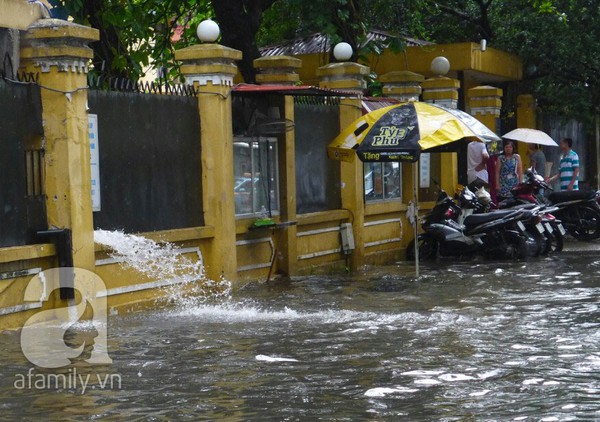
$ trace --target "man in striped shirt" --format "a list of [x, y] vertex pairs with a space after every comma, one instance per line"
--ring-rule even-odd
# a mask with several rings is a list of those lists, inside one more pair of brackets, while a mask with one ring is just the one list
[[579, 158], [576, 152], [572, 150], [572, 144], [573, 142], [571, 138], [564, 138], [560, 140], [559, 146], [563, 154], [560, 161], [559, 168], [559, 173], [547, 179], [549, 183], [554, 181], [558, 178], [560, 178], [561, 191], [571, 191], [578, 190]]

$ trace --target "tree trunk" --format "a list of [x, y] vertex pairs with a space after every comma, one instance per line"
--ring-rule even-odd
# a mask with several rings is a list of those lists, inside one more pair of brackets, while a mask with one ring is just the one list
[[124, 72], [113, 69], [113, 63], [116, 56], [114, 51], [119, 51], [126, 55], [126, 60], [131, 61], [126, 53], [127, 49], [122, 44], [119, 35], [114, 27], [106, 23], [102, 18], [102, 14], [105, 7], [102, 0], [88, 0], [83, 2], [83, 7], [79, 14], [79, 21], [84, 21], [88, 18], [91, 27], [100, 30], [100, 40], [89, 45], [94, 51], [94, 55], [92, 62], [95, 70], [103, 75], [111, 77], [131, 77]]
[[271, 6], [276, 0], [211, 0], [216, 18], [220, 26], [222, 37], [222, 45], [242, 51], [243, 55], [242, 60], [238, 62], [239, 69], [246, 83], [254, 83], [256, 79], [256, 72], [253, 66], [253, 61], [261, 56], [256, 43], [255, 38], [261, 24], [263, 12]]

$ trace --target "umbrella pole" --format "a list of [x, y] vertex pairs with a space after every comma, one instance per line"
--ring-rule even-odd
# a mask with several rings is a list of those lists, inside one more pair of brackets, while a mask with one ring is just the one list
[[415, 263], [415, 275], [418, 279], [419, 275], [419, 255], [418, 232], [418, 194], [418, 167], [417, 162], [413, 162], [413, 173], [412, 177], [413, 181], [413, 190], [414, 222], [414, 233]]

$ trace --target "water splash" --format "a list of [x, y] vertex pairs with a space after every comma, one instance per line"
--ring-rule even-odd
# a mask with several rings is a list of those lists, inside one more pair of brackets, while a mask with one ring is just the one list
[[125, 267], [131, 268], [153, 280], [164, 281], [175, 281], [164, 288], [168, 295], [168, 300], [183, 307], [194, 306], [216, 299], [229, 299], [231, 291], [231, 283], [223, 278], [219, 280], [211, 280], [206, 276], [202, 257], [199, 249], [197, 250], [198, 260], [191, 259], [183, 255], [183, 251], [175, 245], [166, 242], [162, 243], [140, 236], [117, 231], [95, 230], [94, 235], [95, 242], [108, 247], [108, 255]]

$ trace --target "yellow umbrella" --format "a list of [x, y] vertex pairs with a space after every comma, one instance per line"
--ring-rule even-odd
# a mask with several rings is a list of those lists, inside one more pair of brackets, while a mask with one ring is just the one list
[[353, 161], [356, 154], [362, 161], [371, 162], [394, 161], [416, 161], [421, 150], [425, 150], [450, 143], [466, 137], [475, 137], [485, 142], [500, 141], [499, 137], [468, 113], [438, 105], [418, 102], [409, 102], [375, 110], [360, 117], [342, 131], [328, 146], [328, 154], [331, 159], [346, 161]]
[[[328, 146], [328, 154], [331, 159], [347, 161], [353, 161], [356, 154], [364, 162], [377, 162], [400, 161], [417, 162], [421, 151], [440, 146], [468, 137], [475, 137], [485, 142], [500, 141], [499, 137], [472, 116], [460, 110], [450, 109], [438, 105], [418, 102], [410, 102], [378, 109], [364, 115], [345, 128]], [[411, 209], [415, 217], [414, 234], [416, 240], [418, 233], [417, 223], [418, 219], [417, 194], [417, 165], [413, 170], [413, 203]], [[415, 266], [416, 276], [419, 277], [418, 242], [415, 242]]]

